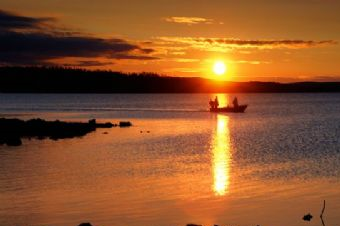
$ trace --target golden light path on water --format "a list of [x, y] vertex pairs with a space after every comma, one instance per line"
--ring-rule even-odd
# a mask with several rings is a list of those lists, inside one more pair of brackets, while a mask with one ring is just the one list
[[[217, 121], [216, 130], [213, 137], [212, 153], [213, 157], [212, 161], [213, 165], [213, 169], [214, 181], [213, 188], [216, 195], [221, 196], [225, 195], [228, 191], [229, 186], [230, 182], [230, 172], [231, 150], [230, 144], [229, 121], [229, 117], [225, 115], [219, 114], [217, 116]], [[220, 98], [225, 96], [219, 96]]]

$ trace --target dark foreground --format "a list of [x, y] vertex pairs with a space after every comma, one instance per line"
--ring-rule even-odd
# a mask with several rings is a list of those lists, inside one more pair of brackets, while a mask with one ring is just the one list
[[0, 143], [1, 145], [5, 144], [9, 146], [20, 146], [22, 143], [21, 138], [34, 138], [43, 139], [48, 138], [54, 140], [69, 138], [80, 137], [94, 131], [98, 128], [110, 128], [118, 126], [123, 127], [127, 127], [133, 125], [129, 122], [120, 122], [119, 124], [105, 123], [97, 123], [95, 119], [90, 120], [86, 123], [80, 122], [63, 122], [58, 120], [56, 121], [47, 121], [40, 119], [33, 119], [26, 121], [18, 119], [10, 119], [0, 118]]

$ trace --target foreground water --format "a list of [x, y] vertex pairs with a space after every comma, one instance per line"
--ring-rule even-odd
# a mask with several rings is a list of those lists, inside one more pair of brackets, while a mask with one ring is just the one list
[[[100, 129], [82, 138], [59, 140], [23, 140], [23, 145], [19, 147], [0, 146], [0, 225], [24, 225], [75, 226], [81, 222], [90, 222], [98, 226], [144, 226], [148, 225], [163, 226], [180, 226], [190, 223], [209, 225], [217, 224], [235, 226], [265, 225], [278, 226], [321, 225], [319, 218], [323, 200], [326, 200], [325, 225], [340, 225], [340, 94], [238, 94], [239, 100], [251, 104], [245, 114], [212, 114], [207, 111], [207, 101], [215, 95], [201, 94], [155, 95], [136, 94], [132, 95], [66, 95], [0, 94], [0, 115], [8, 117], [57, 119], [79, 121], [95, 118], [101, 121], [131, 120], [135, 126], [131, 128]], [[219, 94], [220, 103], [227, 104], [233, 96]], [[302, 222], [302, 216], [310, 212], [314, 217], [312, 222]]]

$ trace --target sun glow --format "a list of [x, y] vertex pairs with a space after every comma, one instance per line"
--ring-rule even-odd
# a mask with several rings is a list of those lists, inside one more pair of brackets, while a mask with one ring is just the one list
[[227, 69], [227, 68], [226, 64], [222, 61], [216, 61], [213, 66], [213, 70], [216, 75], [219, 76], [224, 75], [226, 73]]

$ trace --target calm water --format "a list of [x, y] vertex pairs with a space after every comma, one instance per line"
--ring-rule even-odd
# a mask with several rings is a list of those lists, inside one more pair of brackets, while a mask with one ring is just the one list
[[[98, 130], [81, 138], [56, 141], [46, 140], [23, 140], [23, 145], [19, 147], [0, 146], [0, 225], [26, 225], [75, 226], [82, 222], [90, 222], [97, 226], [180, 226], [190, 223], [209, 225], [248, 226], [258, 225], [279, 226], [321, 225], [319, 218], [323, 200], [326, 199], [325, 224], [335, 226], [340, 224], [340, 94], [238, 94], [240, 102], [251, 104], [245, 114], [212, 114], [207, 111], [207, 101], [215, 95], [202, 94], [154, 95], [33, 95], [0, 94], [0, 115], [6, 117], [58, 119], [80, 121], [95, 117], [100, 121], [130, 120], [135, 126], [125, 129], [115, 128]], [[302, 222], [302, 216], [310, 212], [314, 217], [311, 223]], [[220, 103], [228, 103], [233, 96], [219, 94]]]

